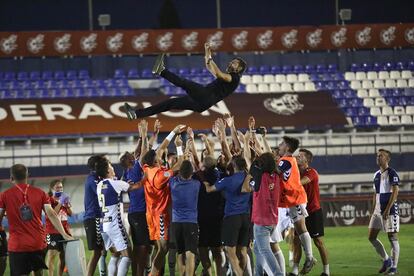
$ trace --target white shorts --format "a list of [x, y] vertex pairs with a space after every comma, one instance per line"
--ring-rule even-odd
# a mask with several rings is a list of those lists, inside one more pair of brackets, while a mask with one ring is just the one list
[[289, 207], [289, 215], [292, 222], [293, 223], [294, 223], [302, 219], [303, 218], [304, 220], [307, 216], [308, 218], [308, 213], [306, 209], [306, 203], [298, 205], [291, 207]]
[[289, 214], [289, 208], [278, 208], [278, 222], [277, 226], [279, 233], [283, 233], [286, 230], [292, 227], [293, 227]]
[[381, 214], [377, 214], [375, 212], [371, 217], [369, 225], [369, 228], [378, 229], [384, 230], [386, 233], [390, 233], [399, 232], [399, 227], [400, 223], [399, 216], [398, 214], [391, 215], [390, 214], [385, 222], [385, 224]]
[[128, 248], [129, 244], [128, 235], [126, 231], [124, 226], [116, 221], [111, 221], [113, 222], [104, 222], [103, 225], [104, 232], [103, 230], [102, 235], [104, 242], [106, 251], [107, 250], [108, 250], [112, 247], [116, 248], [117, 253]]
[[278, 227], [275, 227], [273, 231], [270, 236], [270, 242], [273, 243], [281, 243], [279, 242], [283, 241], [283, 238], [280, 231], [279, 232]]

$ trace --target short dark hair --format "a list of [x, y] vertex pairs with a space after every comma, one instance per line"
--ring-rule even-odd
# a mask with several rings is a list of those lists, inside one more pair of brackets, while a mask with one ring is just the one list
[[202, 162], [205, 168], [212, 168], [216, 167], [217, 163], [217, 160], [213, 157], [210, 155], [209, 155], [205, 157]]
[[385, 152], [390, 160], [391, 158], [391, 152], [388, 150], [381, 148], [377, 150], [379, 151], [377, 152]]
[[109, 168], [109, 164], [110, 164], [109, 160], [105, 158], [106, 159], [99, 159], [95, 164], [95, 171], [97, 176], [103, 179], [107, 177]]
[[309, 150], [302, 148], [298, 150], [300, 151], [298, 152], [302, 152], [304, 153], [307, 160], [308, 164], [311, 164], [313, 160], [313, 153]]
[[95, 169], [95, 165], [97, 161], [102, 159], [106, 159], [106, 156], [104, 154], [100, 154], [98, 155], [93, 155], [88, 158], [87, 165], [90, 170], [94, 171]]
[[187, 179], [188, 179], [192, 176], [193, 172], [193, 167], [190, 161], [188, 160], [184, 160], [181, 165], [179, 170], [179, 174], [182, 178]]
[[290, 152], [293, 153], [296, 151], [299, 146], [299, 140], [293, 137], [287, 136], [283, 136], [282, 138], [289, 147]]
[[25, 165], [21, 164], [14, 164], [10, 169], [10, 175], [13, 179], [14, 181], [18, 181], [18, 182], [26, 180], [28, 176], [28, 170]]
[[54, 187], [57, 183], [62, 183], [63, 185], [63, 181], [60, 179], [55, 179], [51, 181], [49, 185], [49, 188], [48, 195], [51, 196], [53, 195], [53, 192], [52, 191]]
[[235, 167], [236, 168], [240, 171], [247, 170], [247, 163], [245, 159], [240, 155], [236, 155], [232, 157], [232, 163]]
[[131, 153], [127, 151], [125, 151], [120, 157], [119, 159], [120, 163], [123, 168], [127, 168], [128, 167], [128, 163], [127, 163], [131, 157], [134, 158], [134, 155]]
[[259, 156], [258, 160], [261, 165], [263, 171], [268, 173], [271, 174], [275, 172], [276, 170], [276, 164], [273, 153], [267, 152]]
[[142, 157], [143, 164], [145, 164], [149, 166], [153, 166], [156, 160], [156, 151], [154, 150], [150, 150]]
[[239, 65], [241, 68], [241, 70], [239, 72], [240, 75], [244, 73], [246, 71], [247, 67], [247, 63], [241, 58], [239, 57], [234, 58], [239, 61]]

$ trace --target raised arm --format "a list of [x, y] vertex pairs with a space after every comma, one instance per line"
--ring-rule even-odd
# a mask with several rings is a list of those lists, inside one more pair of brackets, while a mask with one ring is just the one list
[[215, 63], [212, 58], [211, 48], [209, 44], [210, 43], [205, 43], [205, 64], [207, 69], [217, 78], [223, 79], [223, 80], [227, 82], [231, 82], [232, 81], [232, 77], [230, 74], [222, 72]]
[[272, 150], [268, 143], [266, 135], [267, 135], [267, 131], [266, 127], [263, 127], [263, 126], [259, 128], [263, 129], [262, 140], [263, 140], [264, 152], [268, 152], [272, 153]]
[[249, 143], [251, 138], [251, 132], [248, 130], [247, 130], [245, 135], [244, 136], [244, 140], [243, 155], [246, 161], [248, 167], [250, 167], [252, 162], [252, 158], [251, 154], [250, 147]]
[[140, 162], [142, 162], [142, 160], [143, 156], [147, 153], [149, 149], [148, 144], [148, 139], [147, 135], [148, 127], [148, 122], [145, 120], [141, 120], [140, 123], [142, 137], [141, 135], [141, 149]]
[[188, 139], [186, 147], [186, 151], [188, 147], [189, 152], [191, 152], [193, 157], [192, 157], [196, 166], [196, 168], [199, 168], [200, 161], [197, 155], [197, 151], [195, 146], [194, 137], [194, 133], [191, 127], [188, 127], [187, 130]]
[[229, 146], [227, 142], [226, 135], [226, 126], [223, 119], [219, 118], [218, 118], [215, 123], [215, 124], [217, 127], [218, 131], [216, 135], [217, 135], [220, 141], [221, 147], [222, 147], [222, 151], [226, 159], [227, 164], [231, 159], [232, 157]]
[[210, 143], [210, 141], [205, 134], [202, 133], [198, 134], [198, 135], [202, 141], [205, 145], [206, 151], [207, 151], [207, 155], [212, 156], [214, 156], [214, 143]]
[[149, 141], [149, 148], [154, 149], [156, 149], [158, 145], [157, 146], [157, 141], [159, 132], [162, 127], [161, 123], [157, 118], [154, 123], [154, 131], [152, 136], [151, 137]]
[[239, 152], [241, 149], [241, 145], [237, 135], [237, 130], [235, 126], [234, 120], [234, 116], [229, 115], [231, 114], [226, 113], [224, 116], [224, 119], [228, 127], [230, 128], [232, 140], [234, 145], [234, 148], [235, 152]]
[[138, 139], [136, 147], [134, 151], [134, 158], [137, 159], [141, 156], [142, 156], [142, 147], [142, 138], [141, 123], [138, 123]]
[[163, 141], [156, 151], [158, 159], [160, 159], [162, 154], [168, 146], [171, 141], [175, 136], [176, 135], [180, 133], [184, 130], [186, 126], [184, 125], [177, 125]]
[[177, 157], [178, 157], [177, 161], [171, 169], [173, 171], [178, 171], [184, 159], [184, 155], [182, 147], [183, 143], [181, 137], [181, 135], [177, 135], [177, 136], [174, 142], [176, 147], [177, 153]]

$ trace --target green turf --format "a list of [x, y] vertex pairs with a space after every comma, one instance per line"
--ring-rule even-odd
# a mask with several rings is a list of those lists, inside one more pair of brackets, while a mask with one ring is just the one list
[[[329, 252], [329, 258], [331, 275], [336, 276], [342, 275], [345, 276], [353, 275], [362, 276], [379, 275], [377, 272], [382, 263], [367, 238], [367, 226], [355, 226], [353, 227], [330, 227], [325, 229], [325, 243]], [[414, 225], [401, 225], [399, 237], [400, 243], [400, 258], [398, 267], [399, 275], [414, 275]], [[322, 266], [317, 248], [313, 247], [314, 255], [318, 261], [316, 266], [309, 275], [312, 276], [320, 275], [322, 271]], [[379, 238], [386, 247], [388, 253], [390, 250], [390, 246], [385, 233], [380, 233]], [[286, 243], [282, 242], [281, 246], [287, 262], [288, 258], [288, 252]], [[7, 267], [5, 275], [9, 275], [9, 271]], [[200, 275], [200, 266], [197, 271], [197, 275]], [[86, 250], [87, 259], [90, 252]], [[287, 268], [288, 273], [291, 268]], [[132, 275], [130, 271], [128, 275]], [[168, 264], [166, 268], [168, 271]], [[169, 275], [167, 271], [166, 275]]]

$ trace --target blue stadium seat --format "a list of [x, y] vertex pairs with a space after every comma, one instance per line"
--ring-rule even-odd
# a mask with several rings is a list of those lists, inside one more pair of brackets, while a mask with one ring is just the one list
[[372, 65], [367, 63], [363, 63], [361, 66], [362, 71], [366, 72], [371, 71], [372, 71]]
[[282, 71], [280, 67], [281, 66], [273, 65], [275, 66], [271, 66], [271, 73], [274, 74], [280, 74]]
[[[150, 79], [154, 78], [154, 74], [153, 76], [152, 71], [151, 69], [144, 69], [141, 74], [141, 77], [145, 79]], [[178, 73], [176, 71], [176, 68], [174, 73]], [[172, 72], [170, 69], [168, 70]]]
[[201, 73], [202, 72], [200, 68], [191, 68], [190, 71], [190, 75], [193, 76], [199, 76]]
[[414, 61], [411, 61], [409, 62], [407, 67], [409, 67], [406, 69], [413, 71], [414, 71]]
[[5, 72], [3, 76], [3, 79], [8, 81], [15, 80], [16, 78], [16, 74], [13, 72]]
[[346, 108], [344, 108], [344, 112], [346, 116], [351, 117], [357, 116], [358, 113], [356, 108], [348, 107]]
[[17, 76], [17, 80], [22, 81], [28, 80], [29, 78], [29, 76], [27, 72], [18, 72]]
[[327, 68], [325, 64], [317, 64], [316, 68], [316, 72], [319, 73], [323, 73], [327, 72]]
[[294, 65], [293, 70], [293, 72], [297, 74], [299, 73], [303, 73], [304, 71], [304, 67], [301, 65]]
[[260, 74], [268, 74], [272, 71], [271, 70], [270, 66], [266, 65], [263, 65], [259, 67], [259, 70]]
[[335, 64], [328, 64], [328, 69], [327, 67], [328, 72], [333, 73], [337, 72], [337, 65]]
[[190, 75], [190, 70], [187, 68], [180, 68], [179, 71], [179, 75], [180, 75], [186, 78], [187, 77]]
[[79, 73], [78, 78], [81, 79], [90, 79], [89, 72], [86, 70], [80, 70]]
[[66, 72], [66, 79], [71, 80], [77, 79], [77, 72], [74, 70], [70, 70]]
[[354, 63], [352, 63], [351, 66], [350, 71], [354, 72], [361, 71], [362, 71], [362, 69], [358, 64]]
[[370, 114], [370, 109], [366, 107], [359, 107], [358, 110], [357, 114], [360, 116], [366, 116]]
[[44, 80], [52, 80], [53, 78], [53, 73], [50, 71], [43, 71], [42, 73], [42, 77], [40, 77]]
[[126, 77], [125, 74], [124, 70], [122, 69], [116, 69], [114, 73], [114, 78], [117, 79], [121, 79]]
[[35, 81], [40, 80], [41, 78], [40, 72], [36, 71], [32, 71], [29, 76], [30, 80]]
[[65, 79], [65, 73], [62, 71], [55, 71], [53, 75], [55, 80], [61, 80]]
[[310, 65], [305, 65], [305, 72], [310, 73], [316, 73], [316, 69], [314, 65], [308, 64]]
[[257, 67], [253, 66], [249, 66], [247, 69], [246, 73], [249, 74], [258, 74], [259, 72]]
[[133, 68], [129, 70], [128, 73], [128, 79], [139, 79], [140, 77], [137, 69]]
[[293, 67], [290, 65], [286, 65], [282, 66], [282, 73], [284, 74], [288, 74], [293, 73]]

